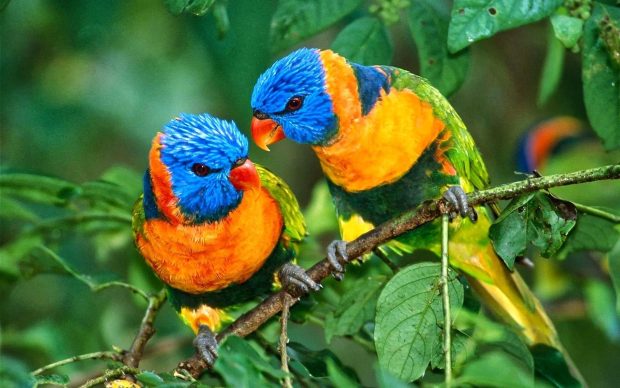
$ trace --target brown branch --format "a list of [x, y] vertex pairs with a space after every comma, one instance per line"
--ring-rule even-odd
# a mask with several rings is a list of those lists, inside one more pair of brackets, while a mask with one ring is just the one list
[[127, 366], [133, 368], [137, 368], [143, 355], [146, 344], [155, 332], [154, 321], [159, 310], [165, 301], [167, 296], [165, 289], [161, 289], [158, 293], [149, 296], [148, 300], [149, 302], [143, 318], [138, 332], [130, 348], [123, 356], [122, 362]]
[[282, 386], [285, 388], [292, 388], [291, 378], [289, 374], [288, 359], [287, 349], [288, 339], [288, 330], [289, 310], [292, 300], [291, 296], [287, 293], [283, 293], [281, 298], [284, 298], [283, 303], [283, 307], [281, 317], [281, 333], [280, 338], [279, 347], [281, 362], [281, 368], [286, 374], [283, 381]]
[[[609, 179], [620, 179], [620, 164], [607, 166], [565, 174], [560, 174], [543, 177], [531, 178], [485, 190], [468, 194], [468, 202], [471, 206], [475, 206], [503, 199], [509, 199], [524, 194], [548, 188]], [[424, 202], [422, 205], [380, 225], [347, 244], [346, 251], [349, 258], [353, 259], [370, 252], [376, 247], [437, 218], [442, 214], [452, 210], [449, 204], [444, 199]], [[219, 343], [228, 335], [235, 335], [243, 337], [255, 331], [269, 319], [281, 311], [284, 290], [271, 295], [254, 308], [240, 317], [217, 336]], [[184, 369], [194, 377], [198, 377], [208, 366], [197, 354], [178, 365], [177, 369]], [[326, 257], [306, 271], [313, 280], [320, 283], [331, 274], [332, 270]], [[294, 295], [290, 305], [294, 304], [301, 295]]]

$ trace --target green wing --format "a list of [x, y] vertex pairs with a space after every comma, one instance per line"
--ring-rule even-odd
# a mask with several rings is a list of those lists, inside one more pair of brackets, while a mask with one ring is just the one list
[[444, 122], [447, 128], [452, 134], [451, 147], [446, 151], [447, 158], [451, 161], [460, 177], [464, 177], [471, 182], [476, 189], [483, 189], [489, 185], [489, 179], [487, 171], [481, 156], [463, 122], [446, 98], [425, 79], [401, 69], [390, 67], [392, 75], [391, 86], [399, 90], [408, 89], [412, 91], [422, 100], [430, 103], [436, 116]]
[[297, 200], [289, 186], [279, 177], [264, 167], [257, 164], [255, 164], [261, 180], [261, 183], [269, 192], [278, 203], [282, 212], [285, 226], [284, 234], [288, 236], [292, 242], [301, 242], [307, 234], [306, 224]]

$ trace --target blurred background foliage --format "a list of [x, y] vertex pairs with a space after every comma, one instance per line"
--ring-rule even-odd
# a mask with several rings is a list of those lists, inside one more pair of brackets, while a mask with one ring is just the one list
[[[32, 199], [27, 207], [12, 202], [3, 194], [19, 194], [19, 187], [3, 186], [0, 263], [2, 285], [0, 300], [0, 378], [25, 383], [21, 373], [69, 356], [131, 344], [146, 304], [123, 289], [110, 288], [93, 294], [85, 284], [118, 277], [151, 292], [160, 287], [133, 248], [127, 217], [133, 201], [139, 194], [151, 139], [162, 125], [180, 112], [206, 112], [235, 121], [247, 135], [251, 116], [249, 101], [254, 81], [273, 61], [301, 43], [273, 39], [272, 17], [287, 14], [276, 1], [218, 0], [214, 9], [203, 17], [175, 11], [176, 1], [67, 0], [62, 2], [33, 0], [5, 2], [1, 17], [0, 98], [0, 155], [2, 172], [40, 174], [64, 180], [51, 182], [57, 190]], [[523, 135], [540, 121], [567, 114], [588, 123], [583, 98], [580, 54], [566, 51], [556, 75], [557, 89], [551, 86], [540, 96], [541, 75], [546, 56], [555, 55], [549, 39], [552, 24], [547, 19], [479, 41], [465, 52], [449, 58], [457, 62], [456, 75], [443, 75], [442, 91], [454, 92], [450, 99], [472, 133], [486, 161], [494, 184], [517, 180], [516, 150]], [[591, 386], [613, 386], [620, 378], [620, 326], [613, 304], [617, 302], [606, 269], [606, 256], [600, 253], [584, 252], [569, 256], [559, 265], [536, 257], [536, 269], [528, 273], [558, 328], [563, 341]], [[303, 40], [303, 46], [326, 48], [332, 46], [345, 54], [377, 59], [419, 73], [429, 72], [422, 48], [429, 47], [399, 9], [410, 5], [400, 1], [351, 2], [353, 11], [324, 30]], [[337, 234], [327, 192], [320, 185], [320, 166], [309, 148], [284, 141], [269, 155], [252, 146], [252, 159], [271, 168], [291, 185], [305, 210], [313, 237], [303, 251], [302, 264], [307, 266], [323, 256], [323, 245]], [[333, 381], [345, 381], [354, 372], [362, 384], [372, 386], [390, 379], [370, 369], [377, 357], [348, 336], [340, 336], [334, 327], [325, 341], [322, 328], [311, 319], [301, 325], [292, 324], [290, 336], [301, 355], [305, 348], [323, 352], [321, 358], [331, 360], [326, 370], [315, 372], [330, 375]], [[191, 334], [167, 304], [156, 320], [157, 334], [148, 347], [142, 368], [168, 371], [191, 352]], [[563, 148], [539, 168], [544, 175], [616, 163], [620, 158], [619, 151], [606, 152], [586, 123], [581, 137]], [[556, 194], [582, 203], [620, 210], [618, 182], [600, 182], [553, 190]], [[326, 291], [295, 308], [301, 316], [317, 300], [324, 301], [310, 315], [337, 317], [341, 286], [331, 280]], [[377, 52], [350, 52], [353, 43], [337, 36], [344, 29], [377, 29], [371, 37], [383, 48]], [[76, 382], [84, 381], [102, 371], [97, 361], [88, 361], [59, 368]], [[78, 272], [91, 276], [87, 281], [48, 272], [62, 272], [53, 251]], [[68, 224], [27, 229], [28, 239], [14, 240], [29, 225], [45, 219], [61, 219]], [[381, 276], [382, 269], [353, 269], [363, 276]], [[274, 324], [254, 341], [273, 341]], [[17, 256], [28, 258], [16, 274], [14, 265]], [[40, 271], [47, 273], [31, 277], [22, 275]], [[91, 222], [82, 222], [85, 215], [94, 217]], [[44, 243], [52, 252], [38, 247]]]

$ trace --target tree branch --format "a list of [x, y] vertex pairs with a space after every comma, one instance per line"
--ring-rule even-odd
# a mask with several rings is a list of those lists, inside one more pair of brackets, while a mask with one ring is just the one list
[[[503, 199], [510, 199], [520, 195], [548, 188], [611, 179], [620, 179], [620, 164], [606, 166], [570, 173], [531, 178], [468, 194], [468, 202], [471, 207]], [[435, 219], [451, 210], [451, 205], [443, 199], [425, 202], [420, 206], [380, 225], [347, 244], [346, 251], [349, 258], [353, 259], [370, 252], [376, 247], [390, 240], [414, 229]], [[271, 295], [254, 308], [240, 317], [217, 336], [219, 343], [228, 335], [235, 335], [243, 337], [255, 331], [269, 319], [281, 311], [284, 290]], [[208, 366], [199, 356], [195, 355], [179, 364], [178, 368], [187, 370], [192, 376], [198, 377]], [[314, 281], [321, 282], [331, 274], [331, 266], [326, 258], [310, 268], [307, 272]], [[301, 295], [293, 295], [292, 306]]]

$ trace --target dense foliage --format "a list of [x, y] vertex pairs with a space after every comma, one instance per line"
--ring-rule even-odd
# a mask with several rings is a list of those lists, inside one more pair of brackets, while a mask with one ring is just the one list
[[[140, 193], [148, 143], [158, 128], [179, 111], [204, 111], [235, 118], [243, 129], [249, 121], [249, 94], [258, 74], [275, 58], [298, 44], [331, 48], [358, 63], [392, 64], [417, 71], [452, 100], [479, 142], [495, 180], [514, 181], [512, 157], [515, 141], [533, 120], [544, 115], [574, 115], [588, 121], [598, 138], [586, 130], [576, 143], [553, 156], [540, 171], [549, 175], [618, 162], [620, 143], [620, 6], [612, 1], [570, 0], [518, 1], [350, 0], [282, 0], [275, 2], [208, 0], [165, 0], [161, 3], [70, 1], [61, 8], [51, 2], [1, 2], [3, 23], [2, 84], [3, 157], [0, 178], [0, 287], [2, 291], [0, 377], [3, 386], [82, 383], [123, 367], [119, 360], [74, 362], [33, 376], [32, 371], [47, 364], [81, 354], [129, 349], [149, 300], [161, 287], [132, 246], [130, 209]], [[305, 297], [291, 309], [289, 364], [294, 386], [407, 386], [411, 382], [441, 385], [446, 361], [441, 342], [445, 324], [454, 325], [451, 351], [455, 385], [514, 386], [576, 386], [580, 384], [559, 352], [545, 347], [528, 348], [510, 328], [486, 315], [465, 280], [450, 270], [449, 293], [453, 322], [443, 322], [439, 259], [428, 251], [418, 251], [402, 258], [392, 258], [395, 270], [376, 258], [348, 269], [344, 282], [326, 281], [322, 291]], [[490, 232], [497, 252], [511, 269], [518, 256], [527, 255], [536, 263], [529, 277], [559, 329], [561, 339], [591, 386], [612, 386], [620, 377], [616, 365], [620, 354], [620, 209], [617, 180], [528, 194], [508, 202]], [[136, 377], [143, 386], [196, 385], [264, 386], [280, 384], [286, 374], [281, 369], [278, 352], [279, 323], [274, 319], [244, 340], [231, 336], [223, 343], [216, 366], [195, 383], [170, 374], [178, 362], [192, 354], [191, 335], [167, 304], [156, 316], [157, 335], [150, 341]], [[324, 256], [324, 244], [338, 234], [331, 200], [312, 157], [287, 144], [279, 155], [256, 154], [256, 158], [286, 178], [302, 200], [311, 235], [301, 248], [300, 264], [306, 268]], [[546, 58], [540, 58], [540, 42], [547, 42]], [[252, 308], [252, 303], [237, 308], [239, 314]]]

